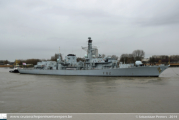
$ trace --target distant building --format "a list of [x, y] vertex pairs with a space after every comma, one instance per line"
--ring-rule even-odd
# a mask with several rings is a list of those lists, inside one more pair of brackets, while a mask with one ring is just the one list
[[98, 57], [98, 49], [96, 48], [92, 51], [92, 55], [95, 55], [93, 56]]
[[142, 59], [142, 62], [149, 62], [150, 59], [149, 58], [146, 58]]
[[151, 59], [147, 58], [143, 58], [145, 59], [142, 59], [142, 63], [146, 64], [150, 62], [148, 61]]

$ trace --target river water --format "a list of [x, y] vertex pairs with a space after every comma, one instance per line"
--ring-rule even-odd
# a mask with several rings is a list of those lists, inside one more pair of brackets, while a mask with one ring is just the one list
[[162, 73], [159, 77], [97, 77], [75, 76], [64, 76], [42, 75], [33, 75], [14, 73], [9, 73], [10, 68], [0, 68], [0, 113], [179, 113], [179, 68], [175, 68], [169, 68]]

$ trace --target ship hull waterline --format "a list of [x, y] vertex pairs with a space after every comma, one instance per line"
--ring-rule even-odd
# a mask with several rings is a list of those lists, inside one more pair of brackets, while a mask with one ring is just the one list
[[142, 77], [159, 77], [159, 76], [164, 70], [168, 68], [168, 66], [146, 66], [144, 67], [138, 67], [126, 68], [108, 69], [102, 69], [84, 70], [52, 70], [34, 69], [19, 69], [19, 72], [22, 74], [31, 74], [48, 75], [53, 75], [70, 76], [100, 76], [123, 77]]

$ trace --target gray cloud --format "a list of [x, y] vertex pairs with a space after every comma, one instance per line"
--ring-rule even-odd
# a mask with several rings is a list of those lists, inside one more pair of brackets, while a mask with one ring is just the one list
[[[141, 19], [137, 19], [136, 22], [137, 23], [143, 26], [152, 26], [165, 25], [178, 24], [179, 22], [179, 10], [178, 12], [179, 2], [177, 1], [172, 0], [170, 1], [158, 1], [154, 2], [151, 4], [150, 3], [151, 7], [151, 8], [146, 10], [144, 9], [146, 14], [147, 15], [139, 18]], [[152, 4], [153, 4], [155, 5], [152, 6]]]

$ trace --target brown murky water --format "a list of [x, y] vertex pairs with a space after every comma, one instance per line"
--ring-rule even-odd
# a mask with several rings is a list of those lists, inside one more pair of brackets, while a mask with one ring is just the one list
[[158, 77], [96, 77], [74, 76], [59, 76], [37, 75], [33, 75], [13, 73], [9, 73], [10, 69], [4, 68], [0, 68], [0, 113], [63, 113], [147, 113], [179, 113], [179, 68], [170, 68], [165, 71]]

